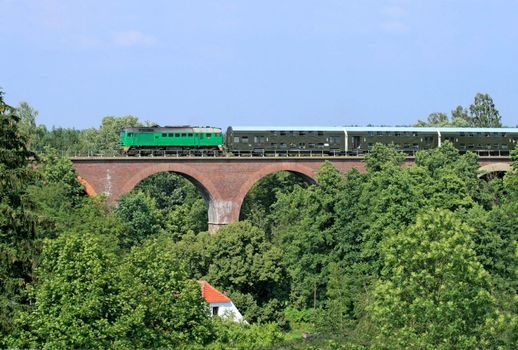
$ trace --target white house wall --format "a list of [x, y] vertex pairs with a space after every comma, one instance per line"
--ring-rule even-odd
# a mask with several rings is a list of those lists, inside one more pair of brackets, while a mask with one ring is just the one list
[[243, 317], [239, 311], [232, 302], [224, 302], [220, 303], [209, 303], [210, 310], [211, 316], [213, 313], [212, 314], [213, 307], [218, 307], [218, 311], [217, 315], [222, 318], [224, 319], [231, 318], [233, 321], [238, 322], [243, 322]]

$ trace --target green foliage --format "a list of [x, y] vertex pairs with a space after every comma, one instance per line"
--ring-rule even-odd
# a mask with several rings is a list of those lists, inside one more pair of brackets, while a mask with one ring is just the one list
[[214, 320], [216, 340], [205, 348], [216, 350], [231, 349], [261, 349], [270, 348], [274, 345], [284, 340], [284, 337], [275, 323], [257, 324], [247, 325], [249, 324], [241, 324], [229, 321], [222, 321], [218, 319]]
[[370, 152], [366, 155], [365, 160], [366, 165], [369, 172], [374, 172], [382, 170], [385, 166], [399, 166], [401, 162], [405, 159], [404, 153], [398, 151], [392, 146], [387, 146], [380, 143], [376, 143]]
[[41, 263], [37, 271], [38, 283], [34, 295], [34, 311], [24, 313], [19, 317], [17, 331], [10, 337], [10, 346], [25, 348], [41, 348], [45, 349], [66, 348], [107, 348], [116, 336], [112, 326], [117, 317], [116, 278], [114, 271], [117, 261], [117, 242], [114, 237], [89, 234], [70, 234], [61, 236], [54, 240], [47, 240], [43, 249]]
[[270, 232], [272, 223], [269, 217], [272, 211], [272, 206], [277, 200], [278, 195], [292, 192], [296, 186], [303, 187], [308, 187], [308, 182], [299, 175], [285, 171], [281, 171], [269, 175], [263, 178], [254, 185], [247, 194], [241, 207], [240, 214], [240, 220], [247, 220], [253, 223], [253, 225], [262, 228], [268, 233]]
[[23, 308], [27, 304], [26, 285], [32, 281], [32, 270], [37, 251], [35, 240], [35, 224], [32, 212], [33, 202], [27, 195], [28, 186], [36, 179], [34, 170], [29, 162], [29, 158], [33, 154], [26, 148], [26, 138], [19, 129], [20, 120], [14, 113], [15, 109], [4, 103], [2, 91], [0, 89], [0, 334], [2, 338], [12, 331], [12, 318], [15, 312]]
[[172, 238], [177, 241], [184, 235], [190, 232], [198, 233], [207, 230], [208, 214], [207, 208], [205, 202], [199, 190], [189, 180], [178, 174], [170, 172], [161, 172], [148, 177], [139, 183], [132, 192], [141, 191], [154, 200], [160, 213], [161, 219], [160, 225], [166, 232], [170, 233]]
[[471, 116], [472, 121], [472, 125], [476, 127], [502, 127], [501, 118], [498, 111], [495, 107], [493, 100], [488, 94], [477, 93], [472, 104], [471, 104], [469, 108]]
[[118, 117], [112, 116], [105, 116], [103, 119], [99, 129], [92, 128], [81, 131], [80, 135], [81, 151], [97, 154], [98, 153], [109, 155], [114, 155], [118, 149], [119, 135], [122, 128], [131, 127], [135, 127], [143, 125], [139, 122], [137, 117], [131, 116]]
[[119, 200], [118, 205], [114, 212], [123, 224], [123, 228], [120, 233], [119, 238], [123, 247], [127, 248], [139, 243], [151, 236], [159, 233], [160, 229], [161, 215], [157, 208], [154, 200], [141, 192], [133, 192], [122, 195]]
[[495, 302], [490, 293], [490, 276], [477, 260], [472, 239], [473, 230], [453, 216], [451, 212], [443, 210], [432, 210], [417, 217], [416, 223], [399, 233], [393, 232], [384, 242], [381, 251], [385, 265], [381, 277], [375, 286], [372, 303], [369, 307], [373, 320], [378, 327], [377, 348], [395, 348], [446, 349], [488, 348], [489, 344], [487, 325], [493, 315]]
[[476, 127], [480, 128], [491, 127], [497, 128], [502, 127], [501, 118], [492, 98], [487, 94], [477, 93], [474, 98], [474, 102], [469, 106], [469, 111], [465, 108], [459, 105], [451, 112], [452, 118], [450, 121], [446, 113], [431, 113], [426, 122], [418, 121], [415, 126], [424, 127]]
[[84, 194], [84, 187], [78, 182], [76, 173], [71, 160], [66, 157], [60, 156], [56, 150], [47, 146], [46, 146], [43, 151], [39, 156], [39, 170], [41, 171], [44, 185], [52, 184], [60, 184], [67, 196], [73, 198]]
[[271, 303], [276, 304], [276, 300], [284, 298], [285, 288], [284, 276], [285, 272], [282, 265], [282, 251], [269, 242], [265, 232], [245, 221], [232, 224], [220, 229], [205, 248], [206, 253], [210, 258], [210, 264], [204, 278], [214, 285], [229, 293], [238, 308], [243, 312], [246, 319], [252, 322], [259, 321], [268, 321], [279, 317], [280, 311], [266, 304]]
[[172, 242], [166, 237], [158, 237], [146, 241], [143, 245], [133, 247], [131, 251], [123, 260], [118, 270], [120, 278], [120, 291], [117, 297], [120, 308], [120, 315], [114, 327], [116, 332], [120, 334], [120, 338], [114, 343], [121, 348], [175, 348], [188, 345], [205, 344], [213, 338], [213, 332], [206, 304], [202, 300], [199, 286], [194, 280], [188, 279], [182, 262], [178, 260], [172, 252]]

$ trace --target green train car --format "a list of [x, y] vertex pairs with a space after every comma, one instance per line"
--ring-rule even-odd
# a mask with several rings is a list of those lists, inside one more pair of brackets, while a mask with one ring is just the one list
[[167, 127], [139, 127], [122, 129], [120, 135], [120, 150], [122, 154], [132, 155], [139, 154], [145, 155], [150, 154], [183, 151], [223, 150], [223, 137], [221, 128], [207, 127], [175, 126]]

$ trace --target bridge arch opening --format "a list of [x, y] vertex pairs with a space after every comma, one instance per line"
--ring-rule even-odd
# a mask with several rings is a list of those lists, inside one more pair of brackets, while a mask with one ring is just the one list
[[272, 211], [272, 206], [277, 200], [280, 193], [284, 194], [292, 192], [298, 187], [304, 188], [317, 183], [309, 171], [304, 172], [293, 170], [278, 170], [264, 175], [255, 179], [255, 181], [250, 187], [242, 199], [239, 209], [239, 220], [249, 220], [256, 226], [261, 227], [267, 231], [270, 231], [271, 221], [269, 217]]
[[478, 177], [489, 180], [496, 178], [501, 178], [508, 172], [512, 170], [512, 165], [508, 163], [494, 163], [481, 166], [478, 170]]
[[180, 236], [190, 230], [196, 232], [207, 231], [215, 210], [214, 198], [217, 193], [210, 182], [203, 176], [189, 169], [173, 169], [168, 166], [152, 169], [147, 168], [136, 174], [125, 184], [123, 194], [135, 191], [141, 191], [155, 200], [157, 207], [162, 213], [163, 227], [170, 231], [178, 231], [170, 233]]

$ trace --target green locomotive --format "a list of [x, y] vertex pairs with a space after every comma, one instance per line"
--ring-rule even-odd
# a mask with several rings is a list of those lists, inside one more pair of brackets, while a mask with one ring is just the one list
[[121, 153], [131, 155], [140, 154], [145, 155], [149, 154], [185, 151], [223, 150], [223, 140], [222, 129], [213, 127], [167, 126], [165, 127], [142, 127], [126, 128], [121, 130], [119, 143]]

